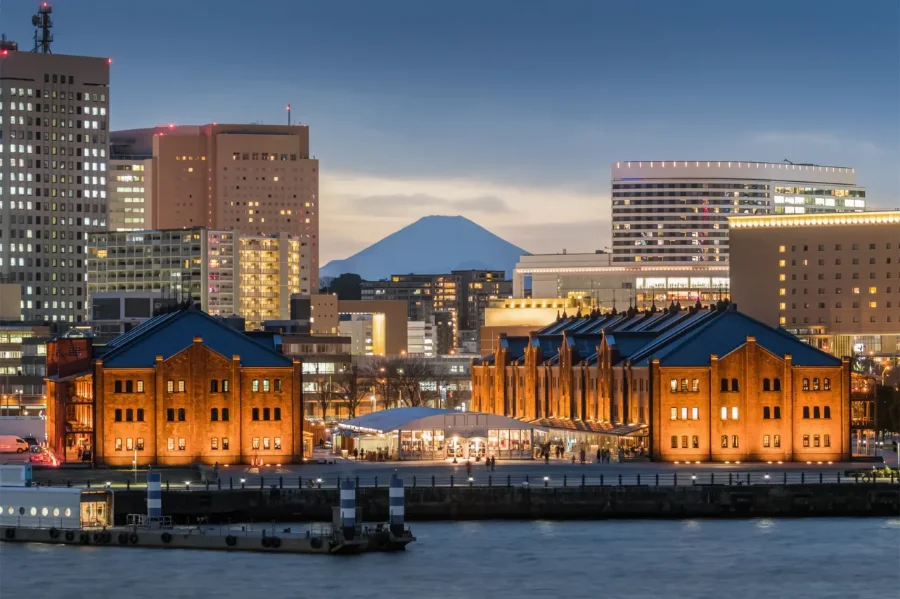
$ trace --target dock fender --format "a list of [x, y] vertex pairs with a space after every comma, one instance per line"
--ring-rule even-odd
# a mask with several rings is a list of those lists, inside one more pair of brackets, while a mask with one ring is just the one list
[[16, 533], [16, 532], [14, 528], [6, 528], [4, 534], [5, 539], [10, 540], [11, 540], [15, 539]]
[[75, 537], [75, 535], [73, 531], [70, 530], [65, 533], [65, 540], [69, 542], [73, 541]]
[[310, 540], [310, 544], [312, 548], [317, 549], [321, 548], [322, 546], [322, 540], [318, 538], [314, 538]]
[[167, 544], [171, 542], [172, 538], [171, 534], [167, 532], [163, 532], [161, 536], [161, 539], [163, 543]]
[[225, 539], [226, 545], [230, 547], [234, 547], [235, 546], [237, 541], [236, 537], [232, 535], [228, 535]]
[[88, 544], [90, 539], [89, 533], [83, 532], [79, 534], [79, 541], [84, 544]]
[[128, 543], [128, 534], [123, 532], [118, 534], [118, 540], [119, 544], [124, 545]]
[[263, 537], [261, 541], [261, 545], [266, 548], [270, 547], [270, 537]]
[[278, 549], [281, 545], [281, 539], [277, 537], [271, 537], [269, 547]]
[[49, 536], [51, 539], [55, 539], [59, 537], [60, 533], [60, 531], [54, 527], [49, 529]]
[[137, 544], [139, 540], [139, 536], [135, 533], [131, 533], [128, 538], [130, 543], [133, 544]]

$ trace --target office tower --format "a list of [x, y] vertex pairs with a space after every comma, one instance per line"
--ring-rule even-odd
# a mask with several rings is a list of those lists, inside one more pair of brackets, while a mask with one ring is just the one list
[[151, 175], [145, 178], [150, 195], [151, 210], [147, 228], [163, 229], [202, 226], [215, 230], [234, 230], [243, 235], [268, 235], [287, 233], [300, 242], [300, 293], [309, 294], [318, 291], [318, 160], [310, 158], [308, 126], [235, 125], [210, 124], [201, 126], [170, 126], [112, 132], [112, 151], [116, 157], [152, 157]]
[[512, 297], [512, 281], [506, 279], [505, 271], [487, 270], [455, 270], [450, 273], [459, 277], [459, 298], [460, 312], [458, 318], [459, 322], [458, 327], [460, 331], [478, 331], [484, 324], [484, 311], [490, 301]]
[[108, 230], [113, 231], [133, 231], [153, 228], [152, 219], [152, 158], [143, 156], [122, 157], [112, 154], [109, 161], [108, 190]]
[[718, 161], [632, 161], [613, 163], [612, 168], [613, 263], [654, 262], [672, 263], [699, 262], [727, 262], [729, 251], [727, 218], [736, 215], [803, 214], [863, 211], [866, 205], [864, 188], [857, 185], [855, 169], [807, 164]]
[[240, 282], [238, 289], [240, 297], [239, 314], [245, 319], [247, 328], [251, 330], [262, 328], [263, 322], [269, 320], [290, 320], [290, 295], [300, 293], [300, 262], [301, 256], [300, 241], [285, 233], [269, 235], [239, 236], [239, 257], [237, 265], [240, 273]]
[[0, 46], [0, 127], [4, 133], [0, 141], [0, 277], [3, 281], [22, 285], [22, 315], [25, 320], [80, 322], [84, 320], [86, 295], [85, 280], [85, 249], [88, 233], [106, 230], [109, 100], [109, 60], [104, 58], [18, 51], [15, 43], [3, 42]]
[[408, 274], [404, 275], [392, 275], [389, 281], [361, 281], [361, 295], [363, 301], [380, 300], [402, 300], [408, 303], [408, 319], [412, 321], [429, 321], [436, 312], [448, 312], [450, 317], [442, 316], [442, 321], [449, 319], [453, 341], [446, 350], [453, 349], [458, 332], [458, 321], [460, 309], [459, 291], [460, 285], [460, 276], [453, 274]]
[[900, 211], [858, 214], [799, 216], [731, 217], [731, 266], [732, 298], [744, 312], [772, 326], [781, 326], [814, 346], [838, 356], [868, 356], [888, 367], [900, 367]]

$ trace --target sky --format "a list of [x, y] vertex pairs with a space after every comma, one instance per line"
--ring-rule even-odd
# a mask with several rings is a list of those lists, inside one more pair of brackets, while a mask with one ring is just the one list
[[[606, 2], [599, 0], [456, 0], [452, 2], [414, 0], [55, 0], [55, 53], [111, 56], [111, 127], [121, 129], [172, 123], [286, 122], [285, 104], [292, 104], [294, 121], [310, 125], [312, 152], [320, 161], [320, 263], [346, 257], [420, 217], [432, 214], [463, 215], [532, 253], [593, 251], [610, 245], [610, 163], [621, 160], [691, 160], [790, 161], [854, 167], [873, 207], [900, 208], [900, 1], [756, 0], [747, 3], [712, 0]], [[28, 47], [37, 0], [0, 0], [0, 31]]]

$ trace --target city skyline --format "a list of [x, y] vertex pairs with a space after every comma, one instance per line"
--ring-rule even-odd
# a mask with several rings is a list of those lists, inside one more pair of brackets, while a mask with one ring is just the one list
[[[285, 104], [292, 103], [294, 121], [310, 125], [312, 153], [321, 160], [321, 264], [346, 257], [426, 214], [461, 214], [531, 252], [590, 251], [610, 246], [610, 164], [617, 160], [724, 159], [779, 162], [784, 159], [855, 168], [868, 193], [870, 209], [896, 209], [900, 192], [895, 166], [900, 162], [900, 64], [896, 24], [900, 9], [888, 3], [870, 3], [847, 10], [839, 3], [798, 2], [777, 6], [778, 22], [770, 19], [777, 4], [765, 1], [747, 9], [700, 1], [678, 7], [652, 2], [613, 6], [574, 1], [548, 14], [539, 3], [525, 7], [507, 2], [431, 7], [409, 2], [323, 4], [260, 1], [252, 10], [237, 2], [195, 3], [155, 2], [154, 9], [105, 0], [55, 1], [54, 53], [111, 56], [111, 129], [122, 129], [171, 123], [245, 122], [286, 123]], [[31, 42], [30, 18], [38, 3], [25, 1], [2, 6], [3, 31], [27, 50]], [[856, 31], [853, 43], [828, 42], [825, 31]], [[289, 23], [294, 29], [287, 35], [271, 23]], [[216, 29], [201, 26], [204, 18], [215, 21]]]

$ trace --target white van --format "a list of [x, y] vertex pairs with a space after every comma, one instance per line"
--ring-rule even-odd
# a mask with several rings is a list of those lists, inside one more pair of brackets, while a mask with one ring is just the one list
[[0, 435], [0, 453], [22, 453], [29, 450], [29, 444], [23, 439], [15, 435]]

